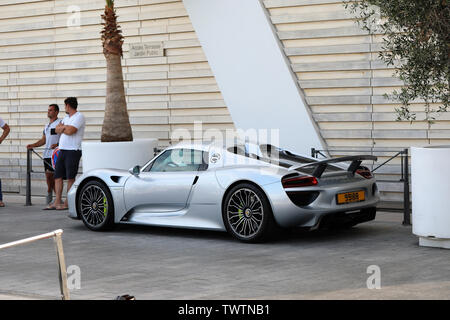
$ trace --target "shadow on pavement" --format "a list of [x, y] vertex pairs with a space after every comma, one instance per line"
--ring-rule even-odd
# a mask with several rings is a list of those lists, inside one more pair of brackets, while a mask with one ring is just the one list
[[[382, 227], [378, 228], [376, 224], [369, 225], [367, 224], [362, 224], [346, 229], [327, 229], [310, 231], [306, 229], [296, 228], [282, 229], [268, 241], [265, 243], [277, 243], [281, 244], [285, 242], [294, 243], [319, 243], [349, 240], [353, 241], [383, 234], [389, 234], [395, 231], [390, 228]], [[97, 232], [99, 234], [119, 235], [136, 236], [140, 237], [145, 236], [151, 236], [200, 240], [237, 241], [232, 236], [225, 232], [194, 229], [189, 229], [154, 226], [130, 225], [119, 224], [115, 226], [113, 230]], [[94, 232], [87, 229], [80, 220], [80, 223], [72, 226], [73, 229], [79, 231]]]

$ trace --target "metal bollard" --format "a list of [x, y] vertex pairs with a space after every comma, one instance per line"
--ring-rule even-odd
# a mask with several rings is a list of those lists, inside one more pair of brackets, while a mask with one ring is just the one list
[[26, 202], [25, 206], [32, 206], [31, 199], [31, 182], [32, 162], [32, 149], [28, 149], [30, 150], [27, 150], [27, 164], [26, 183]]

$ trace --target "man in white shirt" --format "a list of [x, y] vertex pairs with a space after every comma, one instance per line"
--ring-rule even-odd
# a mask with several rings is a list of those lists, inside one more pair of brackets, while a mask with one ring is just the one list
[[50, 209], [63, 210], [68, 209], [67, 199], [63, 205], [62, 201], [63, 179], [67, 179], [67, 191], [69, 191], [75, 180], [78, 171], [79, 163], [81, 156], [81, 143], [84, 135], [85, 125], [85, 120], [83, 115], [77, 111], [78, 103], [76, 97], [70, 97], [64, 100], [66, 116], [59, 125], [56, 126], [55, 130], [57, 134], [61, 134], [59, 145], [60, 152], [58, 156], [55, 168], [55, 191], [56, 195], [55, 202], [46, 208]]
[[36, 142], [32, 144], [27, 145], [27, 149], [31, 149], [39, 147], [45, 144], [45, 148], [43, 152], [43, 160], [46, 178], [47, 188], [47, 204], [50, 204], [52, 201], [54, 188], [54, 170], [52, 166], [52, 162], [51, 158], [54, 149], [58, 146], [60, 135], [55, 132], [55, 127], [62, 121], [58, 118], [59, 110], [59, 106], [56, 104], [50, 104], [48, 108], [48, 113], [47, 115], [50, 120], [48, 124], [44, 127], [42, 138]]
[[[10, 129], [7, 123], [6, 124], [2, 118], [0, 118], [0, 127], [2, 128], [3, 132], [1, 136], [0, 137], [0, 145], [8, 135], [10, 131]], [[2, 191], [1, 184], [1, 179], [0, 181], [0, 207], [4, 207], [5, 205], [3, 201]]]

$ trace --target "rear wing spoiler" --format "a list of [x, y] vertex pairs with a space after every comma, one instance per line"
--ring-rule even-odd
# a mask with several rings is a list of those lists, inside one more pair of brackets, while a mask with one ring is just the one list
[[350, 161], [352, 161], [350, 165], [347, 169], [348, 172], [355, 173], [358, 168], [361, 164], [363, 160], [371, 160], [376, 161], [378, 157], [370, 155], [357, 155], [353, 156], [347, 156], [335, 158], [327, 159], [305, 164], [291, 166], [288, 171], [299, 169], [305, 167], [315, 167], [315, 168], [312, 174], [315, 177], [320, 178], [323, 173], [326, 169], [329, 164]]

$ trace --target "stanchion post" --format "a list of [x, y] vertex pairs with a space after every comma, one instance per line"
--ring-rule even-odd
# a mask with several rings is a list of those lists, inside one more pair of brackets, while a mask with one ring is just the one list
[[26, 206], [32, 206], [31, 199], [31, 181], [32, 161], [32, 149], [28, 149], [27, 152], [27, 164], [26, 183]]
[[60, 284], [61, 296], [62, 300], [70, 300], [70, 296], [68, 287], [67, 282], [67, 273], [64, 255], [63, 248], [62, 239], [62, 235], [63, 231], [62, 230], [59, 230], [55, 231], [55, 238], [54, 236], [55, 245], [57, 256], [59, 272], [59, 280]]

